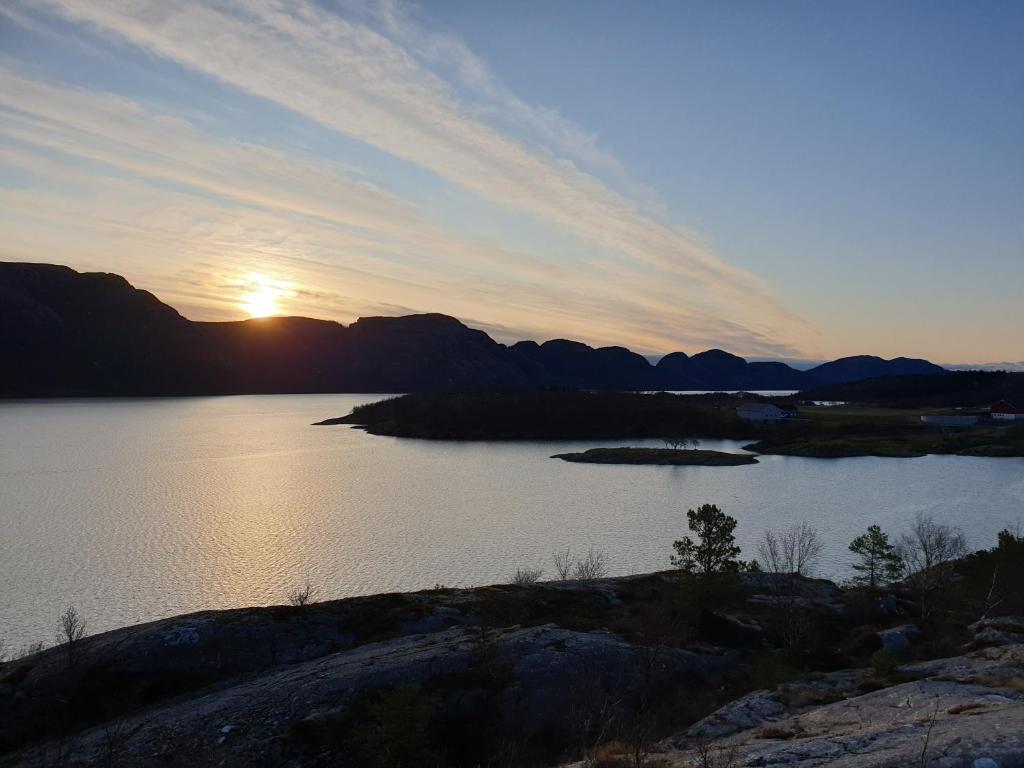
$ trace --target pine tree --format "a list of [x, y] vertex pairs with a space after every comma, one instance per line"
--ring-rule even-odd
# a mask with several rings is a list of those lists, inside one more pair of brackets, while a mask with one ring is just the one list
[[870, 525], [866, 532], [853, 540], [848, 549], [859, 557], [860, 561], [852, 565], [861, 575], [853, 580], [874, 590], [899, 577], [902, 571], [902, 561], [895, 547], [889, 543], [887, 534], [877, 525]]
[[687, 513], [689, 529], [697, 535], [700, 543], [696, 543], [688, 536], [672, 544], [677, 554], [671, 557], [672, 565], [687, 572], [709, 573], [734, 572], [739, 570], [740, 565], [735, 558], [740, 554], [740, 548], [736, 546], [733, 532], [737, 524], [735, 519], [723, 513], [716, 505], [706, 504], [695, 510], [690, 509]]

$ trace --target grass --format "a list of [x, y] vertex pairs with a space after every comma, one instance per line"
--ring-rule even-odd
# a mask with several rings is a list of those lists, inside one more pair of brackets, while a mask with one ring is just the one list
[[598, 448], [576, 453], [557, 454], [551, 457], [571, 462], [607, 464], [681, 465], [694, 466], [733, 466], [758, 463], [755, 457], [745, 454], [738, 454], [707, 450], [682, 450], [663, 448], [648, 448], [623, 447], [619, 448]]
[[982, 427], [943, 431], [925, 428], [911, 428], [905, 430], [870, 434], [837, 434], [781, 435], [761, 440], [744, 447], [762, 454], [833, 458], [857, 456], [914, 457], [930, 454], [999, 457], [1024, 457], [1024, 430], [993, 427]]

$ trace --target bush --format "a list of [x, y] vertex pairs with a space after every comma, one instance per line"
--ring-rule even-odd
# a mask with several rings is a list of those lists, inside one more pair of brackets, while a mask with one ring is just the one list
[[592, 580], [602, 578], [607, 575], [607, 568], [606, 559], [604, 553], [591, 548], [588, 552], [586, 556], [576, 562], [573, 572], [573, 579], [578, 580]]
[[585, 581], [606, 577], [608, 572], [607, 561], [604, 551], [589, 549], [585, 557], [577, 559], [569, 548], [552, 554], [554, 566], [560, 580], [580, 580]]
[[391, 689], [381, 690], [369, 694], [365, 702], [365, 717], [352, 735], [351, 742], [355, 765], [376, 766], [380, 768], [440, 768], [445, 762], [436, 750], [434, 728], [438, 702], [436, 698], [422, 693], [418, 685], [409, 685]]
[[524, 569], [517, 569], [511, 580], [512, 584], [520, 586], [529, 586], [537, 583], [543, 574], [543, 570], [538, 568], [528, 568]]
[[888, 680], [892, 680], [896, 678], [898, 673], [898, 662], [895, 656], [885, 649], [880, 649], [871, 656], [871, 662], [874, 675], [878, 678]]
[[297, 587], [291, 591], [288, 598], [290, 605], [297, 607], [302, 607], [314, 602], [320, 590], [307, 581], [303, 587]]

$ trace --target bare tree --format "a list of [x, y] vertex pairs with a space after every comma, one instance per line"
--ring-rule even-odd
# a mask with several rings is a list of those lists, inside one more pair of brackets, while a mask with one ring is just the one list
[[576, 580], [592, 580], [602, 578], [607, 575], [607, 565], [605, 556], [602, 551], [596, 551], [591, 547], [586, 555], [575, 563], [572, 578]]
[[679, 450], [686, 447], [689, 439], [677, 436], [663, 437], [663, 441], [666, 447], [673, 450]]
[[536, 584], [540, 579], [543, 574], [543, 570], [538, 568], [517, 569], [511, 580], [512, 585], [526, 586]]
[[965, 555], [968, 550], [965, 537], [959, 528], [938, 523], [930, 516], [918, 513], [909, 532], [901, 536], [898, 548], [903, 561], [908, 583], [918, 594], [923, 615], [930, 615], [933, 607], [932, 597], [942, 591], [952, 579], [955, 561]]
[[655, 743], [654, 734], [655, 730], [652, 718], [640, 712], [623, 730], [622, 741], [626, 749], [626, 762], [629, 768], [644, 768], [648, 763], [648, 758], [654, 749]]
[[566, 548], [563, 552], [556, 552], [552, 554], [555, 569], [561, 581], [570, 580], [575, 561], [570, 549]]
[[561, 552], [553, 553], [554, 566], [560, 580], [591, 580], [601, 578], [607, 575], [607, 561], [604, 552], [590, 548], [585, 556], [578, 558], [568, 548]]
[[6, 643], [0, 638], [0, 664], [1, 664], [7, 661], [7, 656], [8, 656]]
[[319, 592], [318, 588], [307, 581], [304, 586], [294, 588], [290, 593], [288, 597], [289, 602], [292, 606], [299, 607], [303, 607], [315, 601]]
[[758, 553], [759, 561], [765, 571], [769, 573], [778, 574], [788, 572], [785, 564], [780, 540], [773, 529], [766, 529], [763, 534], [761, 540], [758, 544]]
[[80, 616], [77, 610], [73, 605], [69, 605], [58, 621], [58, 638], [60, 643], [64, 645], [69, 667], [73, 664], [75, 652], [78, 644], [85, 635], [86, 623]]
[[762, 564], [766, 571], [779, 574], [789, 574], [808, 576], [812, 574], [820, 561], [823, 545], [815, 528], [805, 521], [778, 533], [770, 529], [765, 531], [758, 546], [758, 553]]
[[713, 739], [709, 736], [703, 734], [696, 737], [693, 744], [693, 748], [697, 759], [696, 764], [699, 768], [734, 768], [737, 763], [736, 747], [734, 746], [728, 748], [715, 745]]

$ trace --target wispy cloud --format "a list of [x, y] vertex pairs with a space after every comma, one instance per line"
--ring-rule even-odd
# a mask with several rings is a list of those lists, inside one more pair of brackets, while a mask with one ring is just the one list
[[[442, 229], [412, 203], [347, 171], [341, 164], [294, 150], [215, 139], [181, 116], [160, 114], [122, 97], [31, 80], [8, 71], [0, 73], [0, 100], [8, 109], [2, 129], [8, 140], [45, 153], [62, 153], [131, 174], [132, 180], [103, 180], [103, 195], [131, 196], [123, 187], [155, 180], [178, 188], [148, 189], [148, 197], [171, 197], [182, 216], [203, 216], [202, 204], [182, 190], [217, 198], [211, 209], [221, 225], [240, 207], [261, 240], [286, 226], [288, 239], [324, 272], [361, 276], [362, 304], [387, 303], [460, 313], [534, 336], [575, 335], [595, 342], [624, 343], [654, 351], [719, 344], [744, 352], [809, 353], [814, 329], [779, 304], [761, 279], [722, 260], [696, 238], [654, 216], [618, 162], [591, 136], [554, 111], [530, 105], [505, 88], [456, 36], [424, 29], [402, 6], [389, 2], [343, 16], [302, 0], [204, 3], [121, 0], [100, 3], [44, 0], [21, 13], [40, 7], [284, 107], [307, 119], [433, 172], [438, 177], [507, 210], [523, 212], [592, 246], [593, 258], [584, 274], [542, 254], [529, 254]], [[96, 213], [102, 203], [97, 199], [67, 205]], [[55, 178], [72, 170], [50, 168]], [[108, 222], [120, 216], [105, 209]], [[154, 223], [147, 238], [162, 230]]]

